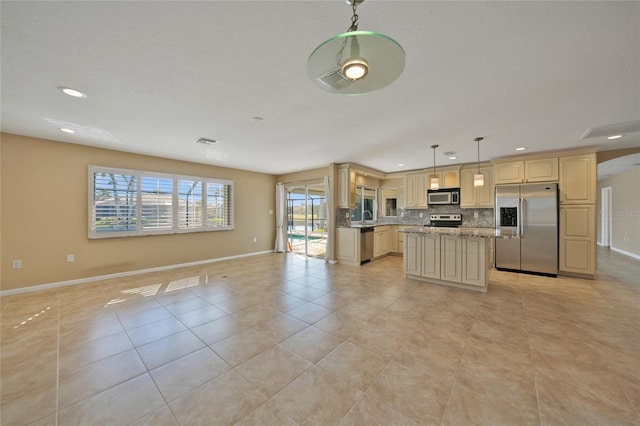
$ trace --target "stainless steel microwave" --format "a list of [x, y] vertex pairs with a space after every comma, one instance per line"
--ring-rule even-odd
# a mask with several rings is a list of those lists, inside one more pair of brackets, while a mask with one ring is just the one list
[[445, 189], [441, 189], [433, 190], [429, 189], [427, 192], [427, 205], [460, 205], [460, 188], [447, 188]]

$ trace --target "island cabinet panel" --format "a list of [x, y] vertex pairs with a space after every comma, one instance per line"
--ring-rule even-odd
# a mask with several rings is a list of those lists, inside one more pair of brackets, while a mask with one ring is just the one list
[[450, 281], [460, 283], [462, 276], [461, 270], [462, 264], [461, 260], [462, 254], [462, 246], [460, 236], [441, 235], [441, 280]]
[[404, 248], [403, 265], [405, 274], [411, 275], [420, 276], [422, 272], [422, 243], [423, 237], [419, 234], [406, 234], [404, 240]]
[[486, 252], [486, 245], [487, 239], [483, 238], [471, 238], [470, 237], [462, 239], [462, 283], [471, 285], [484, 286], [485, 284], [485, 276], [488, 266]]
[[422, 238], [422, 263], [421, 276], [436, 279], [440, 279], [440, 235], [424, 235]]

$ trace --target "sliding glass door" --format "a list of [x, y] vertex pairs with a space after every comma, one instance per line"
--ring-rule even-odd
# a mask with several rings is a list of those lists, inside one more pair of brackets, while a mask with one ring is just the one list
[[324, 257], [326, 250], [328, 232], [325, 205], [326, 201], [323, 183], [319, 183], [286, 188], [288, 192], [287, 203], [287, 246], [288, 250], [305, 256]]

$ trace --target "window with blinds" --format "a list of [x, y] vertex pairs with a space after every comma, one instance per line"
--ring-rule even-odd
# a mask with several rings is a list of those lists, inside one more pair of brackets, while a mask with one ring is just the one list
[[201, 177], [184, 176], [89, 166], [89, 238], [102, 238], [141, 235], [226, 230], [233, 230], [233, 181]]

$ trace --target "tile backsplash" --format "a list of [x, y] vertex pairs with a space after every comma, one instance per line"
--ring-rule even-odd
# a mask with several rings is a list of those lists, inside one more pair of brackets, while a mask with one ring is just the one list
[[[382, 217], [378, 219], [378, 223], [383, 224], [413, 224], [420, 225], [429, 224], [429, 218], [430, 214], [442, 214], [449, 213], [462, 215], [462, 226], [467, 227], [490, 228], [494, 228], [494, 209], [490, 208], [467, 208], [463, 209], [458, 206], [437, 206], [421, 209], [412, 209], [398, 208], [398, 216], [394, 217]], [[349, 217], [349, 209], [344, 208], [340, 208], [336, 210], [336, 226], [341, 227], [348, 227], [352, 225]], [[476, 212], [478, 217], [474, 217]]]

